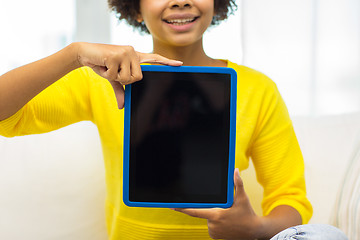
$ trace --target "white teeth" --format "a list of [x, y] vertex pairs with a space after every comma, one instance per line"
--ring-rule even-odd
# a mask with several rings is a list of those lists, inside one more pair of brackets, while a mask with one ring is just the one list
[[193, 18], [189, 18], [187, 19], [177, 19], [167, 20], [167, 22], [175, 25], [179, 25], [191, 22], [195, 19]]

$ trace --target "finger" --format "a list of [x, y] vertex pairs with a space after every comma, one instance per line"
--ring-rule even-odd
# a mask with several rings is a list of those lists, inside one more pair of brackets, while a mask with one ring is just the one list
[[105, 73], [104, 72], [104, 77], [110, 81], [114, 81], [118, 78], [119, 66], [118, 64], [114, 63], [110, 65], [106, 65], [107, 69]]
[[240, 173], [238, 168], [236, 168], [234, 172], [234, 178], [235, 194], [235, 200], [239, 199], [245, 195], [246, 195], [244, 188], [243, 182], [240, 176]]
[[166, 65], [176, 66], [180, 66], [184, 63], [183, 62], [166, 58], [157, 54], [140, 53], [138, 52], [140, 63], [156, 63]]
[[117, 82], [118, 80], [122, 85], [126, 85], [130, 83], [131, 81], [131, 77], [130, 62], [128, 61], [123, 61], [121, 64], [119, 73], [118, 74], [119, 78], [118, 76]]
[[133, 59], [131, 63], [131, 83], [138, 81], [140, 81], [143, 77], [141, 68], [139, 60], [136, 58], [137, 59]]
[[214, 214], [215, 209], [199, 209], [181, 208], [176, 208], [173, 210], [180, 212], [181, 212], [190, 216], [200, 218], [207, 219], [211, 219], [213, 218], [215, 213]]
[[96, 65], [91, 67], [95, 73], [97, 73], [99, 76], [104, 77], [106, 76], [104, 75], [107, 70], [107, 68], [103, 66], [98, 66]]
[[121, 109], [124, 107], [124, 89], [122, 85], [118, 82], [114, 81], [109, 81], [113, 88], [115, 95], [115, 96], [117, 100], [118, 108]]

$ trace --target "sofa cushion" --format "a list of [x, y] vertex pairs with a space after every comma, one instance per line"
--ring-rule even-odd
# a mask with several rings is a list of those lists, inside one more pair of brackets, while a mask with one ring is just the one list
[[333, 224], [344, 231], [347, 236], [351, 239], [360, 239], [360, 135], [359, 135], [357, 143], [347, 169], [345, 173], [344, 178], [339, 190], [335, 207]]
[[103, 240], [107, 238], [105, 215], [105, 172], [98, 132], [96, 127], [91, 122], [81, 122], [50, 133], [20, 137], [8, 139], [0, 136], [0, 239], [25, 240]]
[[304, 158], [305, 164], [305, 172], [307, 191], [308, 197], [313, 206], [314, 212], [310, 223], [325, 223], [330, 224], [338, 189], [339, 189], [345, 172], [349, 163], [350, 157], [353, 151], [358, 132], [360, 131], [360, 112], [346, 114], [309, 117], [304, 117], [298, 116], [293, 118], [294, 126]]

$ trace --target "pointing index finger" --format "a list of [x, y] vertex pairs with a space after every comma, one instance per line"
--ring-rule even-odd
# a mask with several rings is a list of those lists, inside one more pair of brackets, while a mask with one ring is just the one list
[[156, 63], [165, 65], [176, 66], [180, 66], [184, 63], [183, 62], [166, 58], [157, 54], [138, 53], [140, 63]]

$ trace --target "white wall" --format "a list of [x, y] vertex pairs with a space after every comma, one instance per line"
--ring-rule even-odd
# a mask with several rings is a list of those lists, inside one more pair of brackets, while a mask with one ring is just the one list
[[360, 2], [356, 0], [261, 0], [242, 0], [243, 8], [243, 14], [244, 64], [259, 70], [270, 76], [278, 85], [292, 115], [308, 115], [335, 114], [356, 111], [360, 109]]

